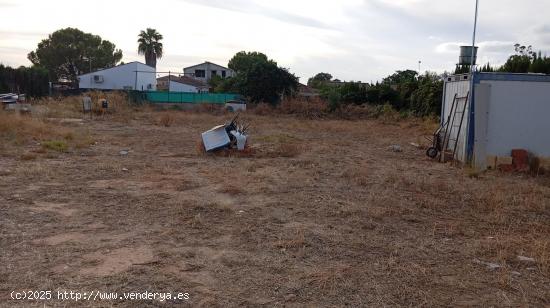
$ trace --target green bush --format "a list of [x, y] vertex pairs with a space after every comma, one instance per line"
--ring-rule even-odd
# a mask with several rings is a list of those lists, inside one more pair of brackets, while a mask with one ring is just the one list
[[50, 141], [46, 141], [42, 143], [42, 147], [45, 149], [51, 150], [59, 152], [67, 152], [68, 148], [68, 146], [66, 142], [57, 140], [54, 140]]

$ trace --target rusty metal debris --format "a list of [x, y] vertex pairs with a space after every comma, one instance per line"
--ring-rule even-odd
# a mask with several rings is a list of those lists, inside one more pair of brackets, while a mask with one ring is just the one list
[[236, 149], [240, 151], [244, 150], [245, 148], [248, 136], [247, 133], [250, 125], [245, 124], [238, 121], [239, 113], [232, 120], [232, 121], [225, 124], [214, 127], [207, 131], [202, 133], [202, 140], [206, 151], [209, 152], [225, 149]]

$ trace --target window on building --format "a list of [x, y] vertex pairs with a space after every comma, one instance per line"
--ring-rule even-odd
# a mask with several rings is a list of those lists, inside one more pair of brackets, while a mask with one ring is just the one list
[[217, 75], [217, 71], [216, 70], [212, 70], [211, 73], [212, 77], [213, 76]]
[[195, 77], [200, 78], [204, 78], [206, 77], [205, 70], [195, 70]]
[[221, 73], [221, 75], [224, 79], [226, 76], [226, 72], [224, 69]]

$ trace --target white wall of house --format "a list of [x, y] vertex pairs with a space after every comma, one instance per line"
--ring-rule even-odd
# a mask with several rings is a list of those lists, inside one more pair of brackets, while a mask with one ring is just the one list
[[197, 87], [190, 85], [177, 82], [174, 81], [170, 81], [169, 87], [169, 91], [172, 92], [182, 92], [199, 93], [199, 89]]
[[132, 62], [126, 64], [82, 75], [79, 76], [79, 88], [84, 89], [120, 90], [156, 90], [156, 72], [155, 68], [149, 66], [138, 62]]
[[[228, 68], [209, 62], [206, 62], [201, 64], [185, 68], [184, 67], [184, 72], [185, 76], [189, 76], [202, 81], [206, 83], [211, 79], [213, 75], [217, 75], [221, 77], [235, 77], [235, 72]], [[200, 75], [199, 72], [200, 71], [204, 72], [204, 75]]]

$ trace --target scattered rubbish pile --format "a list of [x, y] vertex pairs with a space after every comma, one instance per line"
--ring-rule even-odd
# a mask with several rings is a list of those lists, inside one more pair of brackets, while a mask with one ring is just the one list
[[403, 150], [401, 146], [399, 145], [393, 145], [389, 147], [389, 150], [393, 152], [399, 153], [403, 152]]
[[31, 112], [31, 105], [26, 102], [26, 98], [25, 94], [5, 93], [7, 94], [0, 94], [0, 107], [2, 107], [6, 110], [21, 112]]
[[490, 262], [482, 261], [478, 259], [474, 259], [473, 262], [479, 264], [484, 265], [486, 266], [488, 270], [496, 270], [502, 268], [502, 265], [495, 263]]
[[247, 132], [250, 125], [248, 125], [238, 122], [238, 113], [231, 122], [214, 127], [207, 131], [202, 133], [202, 140], [204, 148], [207, 152], [211, 152], [224, 149], [236, 149], [242, 152], [245, 148], [247, 140]]

